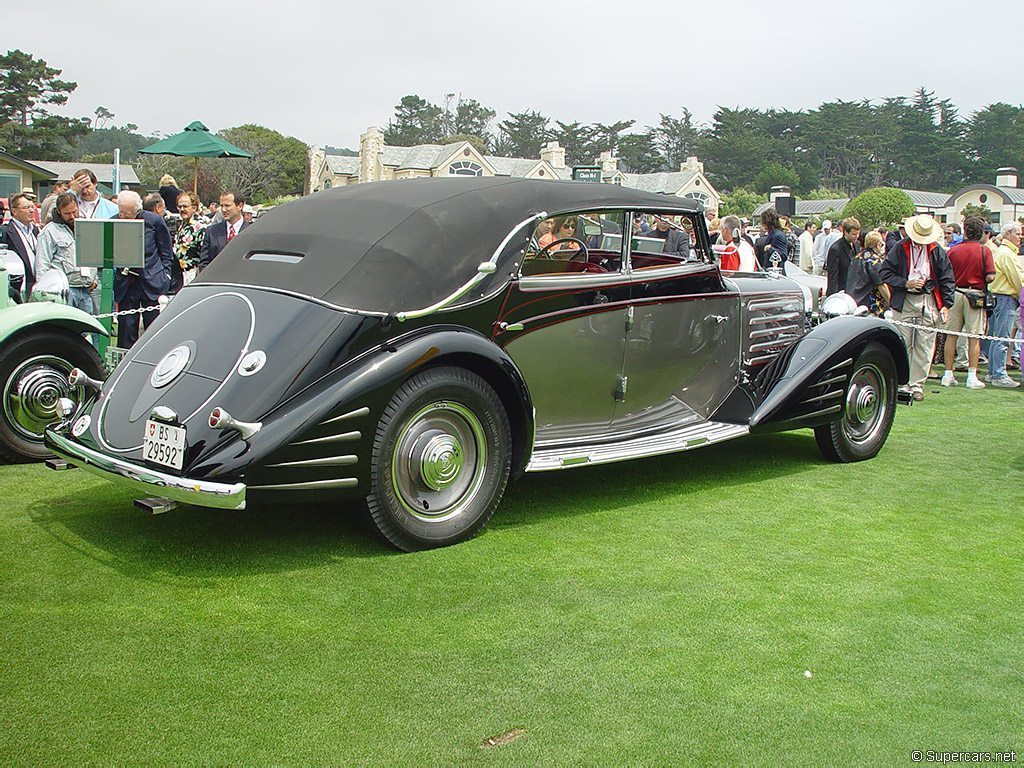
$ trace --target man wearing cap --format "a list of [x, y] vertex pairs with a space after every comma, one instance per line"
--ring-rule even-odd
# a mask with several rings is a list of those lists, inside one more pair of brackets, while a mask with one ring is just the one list
[[898, 326], [907, 348], [910, 359], [910, 374], [908, 387], [915, 401], [924, 400], [923, 386], [927, 378], [935, 348], [937, 325], [949, 322], [949, 308], [954, 302], [956, 285], [951, 265], [945, 251], [939, 244], [943, 239], [943, 229], [929, 214], [921, 214], [908, 218], [904, 223], [906, 237], [890, 249], [879, 268], [880, 277], [889, 285], [891, 296], [890, 303], [896, 322], [909, 323], [916, 327]]

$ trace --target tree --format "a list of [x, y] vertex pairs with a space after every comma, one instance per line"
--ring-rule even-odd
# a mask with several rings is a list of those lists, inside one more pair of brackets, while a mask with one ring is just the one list
[[764, 196], [747, 187], [738, 187], [727, 193], [722, 195], [719, 207], [719, 216], [733, 215], [744, 217], [752, 217], [753, 211], [760, 205], [765, 202]]
[[968, 126], [967, 142], [976, 156], [975, 171], [984, 182], [994, 182], [995, 172], [999, 167], [1008, 166], [1016, 167], [1024, 171], [1024, 106], [1014, 106], [1004, 103], [996, 103], [987, 106], [974, 114]]
[[621, 170], [634, 173], [647, 173], [659, 171], [663, 166], [663, 161], [656, 144], [655, 130], [651, 129], [645, 132], [628, 134], [619, 139], [619, 157]]
[[138, 150], [156, 142], [157, 138], [143, 135], [137, 133], [138, 126], [130, 123], [123, 126], [95, 129], [91, 131], [77, 142], [73, 154], [73, 159], [85, 161], [85, 155], [92, 155], [108, 153], [112, 155], [113, 149], [120, 149], [122, 162], [134, 162], [138, 155]]
[[113, 118], [116, 115], [103, 106], [98, 106], [95, 111], [95, 117], [92, 125], [93, 129], [105, 127], [106, 123], [110, 122]]
[[906, 193], [899, 189], [880, 187], [866, 190], [849, 202], [843, 210], [842, 217], [856, 217], [864, 229], [872, 229], [881, 226], [892, 227], [915, 213], [914, 203]]
[[792, 190], [798, 188], [800, 181], [799, 173], [789, 167], [773, 161], [764, 165], [754, 180], [754, 188], [758, 193], [766, 194], [775, 186], [783, 185], [788, 187]]
[[567, 123], [556, 121], [556, 128], [552, 131], [551, 138], [559, 143], [566, 153], [566, 165], [571, 166], [578, 165], [591, 161], [587, 156], [587, 152], [593, 144], [594, 130], [591, 126], [582, 124], [577, 122]]
[[594, 157], [599, 156], [601, 152], [610, 151], [617, 155], [620, 145], [620, 134], [634, 125], [636, 120], [624, 120], [609, 124], [595, 123], [592, 128], [593, 134], [589, 155]]
[[961, 218], [965, 219], [974, 216], [981, 217], [987, 223], [992, 222], [994, 212], [985, 205], [979, 205], [971, 203], [967, 203], [960, 211]]
[[442, 119], [443, 109], [415, 95], [408, 95], [403, 97], [395, 108], [395, 114], [383, 132], [385, 143], [394, 146], [413, 146], [419, 144], [439, 142], [446, 134]]
[[463, 99], [460, 94], [455, 103], [455, 108], [452, 110], [450, 98], [446, 101], [446, 105], [441, 117], [441, 124], [444, 134], [443, 141], [450, 144], [457, 135], [467, 135], [477, 137], [485, 140], [489, 133], [489, 126], [496, 114], [494, 110], [482, 106], [478, 101], [471, 99]]
[[237, 146], [252, 153], [252, 159], [232, 159], [220, 161], [221, 177], [226, 188], [236, 188], [257, 203], [284, 195], [302, 193], [308, 176], [308, 155], [306, 145], [297, 138], [285, 136], [274, 130], [254, 124], [247, 124], [219, 132], [221, 136]]
[[698, 155], [698, 146], [701, 140], [701, 132], [693, 125], [691, 112], [687, 109], [683, 108], [682, 118], [674, 118], [665, 114], [660, 114], [660, 121], [658, 126], [655, 130], [655, 142], [661, 156], [663, 168], [672, 171], [678, 171], [688, 157]]
[[493, 143], [495, 151], [501, 156], [520, 157], [538, 157], [543, 144], [549, 140], [549, 119], [537, 111], [527, 111], [520, 113], [509, 113], [508, 118], [498, 124], [498, 133]]
[[60, 118], [50, 114], [46, 106], [63, 106], [77, 86], [74, 82], [59, 79], [61, 70], [50, 67], [46, 62], [15, 48], [0, 57], [0, 145], [12, 152], [31, 158], [66, 159], [74, 139], [87, 133], [91, 122], [88, 118], [76, 119]]

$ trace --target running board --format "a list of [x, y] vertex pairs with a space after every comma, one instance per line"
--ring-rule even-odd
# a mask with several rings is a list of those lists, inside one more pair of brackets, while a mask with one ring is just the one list
[[592, 446], [558, 447], [546, 448], [542, 445], [536, 448], [526, 468], [526, 472], [538, 472], [572, 468], [582, 466], [608, 463], [689, 450], [743, 436], [749, 433], [749, 426], [714, 422], [702, 422], [670, 431], [630, 439], [619, 442]]

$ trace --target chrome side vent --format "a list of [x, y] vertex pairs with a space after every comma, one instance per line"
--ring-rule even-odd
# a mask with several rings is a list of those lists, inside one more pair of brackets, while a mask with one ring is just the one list
[[848, 358], [823, 371], [815, 382], [806, 387], [802, 399], [793, 406], [791, 413], [787, 415], [791, 418], [814, 418], [838, 413], [842, 408], [843, 400], [852, 371], [853, 359]]
[[804, 335], [803, 318], [804, 311], [802, 298], [796, 294], [764, 299], [753, 299], [745, 304], [746, 326], [745, 330], [743, 363], [748, 366], [756, 366], [769, 363], [794, 342]]

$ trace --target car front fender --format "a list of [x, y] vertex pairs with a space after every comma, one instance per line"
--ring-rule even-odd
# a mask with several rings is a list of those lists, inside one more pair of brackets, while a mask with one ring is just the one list
[[891, 354], [895, 364], [898, 384], [907, 383], [909, 376], [909, 364], [904, 341], [893, 325], [879, 319], [860, 317], [839, 317], [818, 325], [782, 354], [779, 360], [768, 364], [753, 385], [763, 393], [763, 399], [750, 418], [750, 428], [770, 426], [774, 429], [788, 429], [831, 422], [838, 418], [834, 397], [829, 398], [827, 393], [845, 389], [855, 359], [862, 349], [872, 341], [880, 342]]
[[107, 336], [108, 332], [94, 317], [76, 308], [66, 305], [49, 302], [31, 302], [24, 304], [13, 305], [0, 310], [0, 344], [22, 330], [41, 325], [54, 325], [65, 328], [76, 333], [97, 333]]

